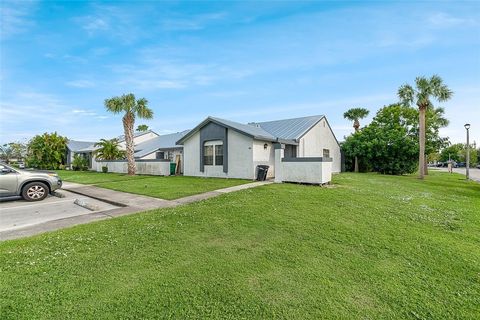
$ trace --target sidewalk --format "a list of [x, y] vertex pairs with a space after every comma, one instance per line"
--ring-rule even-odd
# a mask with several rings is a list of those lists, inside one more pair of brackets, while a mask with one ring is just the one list
[[196, 202], [229, 193], [273, 183], [272, 181], [258, 181], [242, 185], [220, 189], [200, 194], [185, 197], [174, 200], [167, 200], [141, 195], [122, 192], [101, 188], [91, 185], [86, 185], [68, 182], [65, 182], [62, 189], [70, 192], [105, 202], [120, 207], [110, 210], [55, 220], [20, 229], [2, 232], [0, 234], [0, 241], [25, 237], [43, 233], [77, 225], [89, 223], [95, 221], [103, 220], [136, 213], [154, 209], [169, 208]]

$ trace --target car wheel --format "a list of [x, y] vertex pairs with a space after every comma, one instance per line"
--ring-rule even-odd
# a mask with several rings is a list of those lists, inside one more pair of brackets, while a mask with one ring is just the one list
[[22, 193], [22, 197], [27, 201], [38, 201], [42, 200], [48, 196], [49, 190], [46, 184], [39, 182], [33, 182], [26, 184], [23, 188]]

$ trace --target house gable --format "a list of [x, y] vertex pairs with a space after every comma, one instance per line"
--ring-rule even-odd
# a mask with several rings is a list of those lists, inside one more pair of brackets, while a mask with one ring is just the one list
[[219, 140], [223, 142], [224, 161], [223, 164], [223, 172], [228, 173], [228, 128], [217, 123], [211, 122], [203, 126], [200, 130], [200, 171], [204, 173], [204, 166], [205, 168], [204, 159], [204, 148], [205, 142], [216, 140]]

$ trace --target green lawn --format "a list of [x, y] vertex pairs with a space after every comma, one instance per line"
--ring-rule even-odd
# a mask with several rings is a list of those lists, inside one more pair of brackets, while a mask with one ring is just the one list
[[90, 184], [104, 188], [120, 191], [150, 196], [170, 200], [192, 195], [243, 184], [253, 182], [249, 180], [214, 178], [191, 177], [181, 176], [153, 176], [145, 175], [129, 176], [125, 174], [111, 173], [103, 173], [83, 171], [56, 171], [63, 180], [77, 183]]
[[432, 172], [423, 182], [411, 176], [396, 177], [371, 174], [343, 174], [335, 176], [334, 187], [326, 188], [288, 184], [270, 185], [229, 194], [185, 206], [148, 212], [75, 227], [30, 238], [0, 243], [0, 319], [7, 319], [137, 319], [141, 318], [246, 319], [282, 318], [287, 319], [480, 319], [480, 184], [464, 181], [460, 175]]

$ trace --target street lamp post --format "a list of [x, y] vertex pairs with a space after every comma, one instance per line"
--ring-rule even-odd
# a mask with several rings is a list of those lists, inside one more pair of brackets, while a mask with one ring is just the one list
[[466, 146], [466, 179], [469, 180], [469, 171], [470, 159], [469, 136], [469, 132], [470, 124], [466, 123], [464, 126], [466, 130], [466, 139], [467, 137]]

